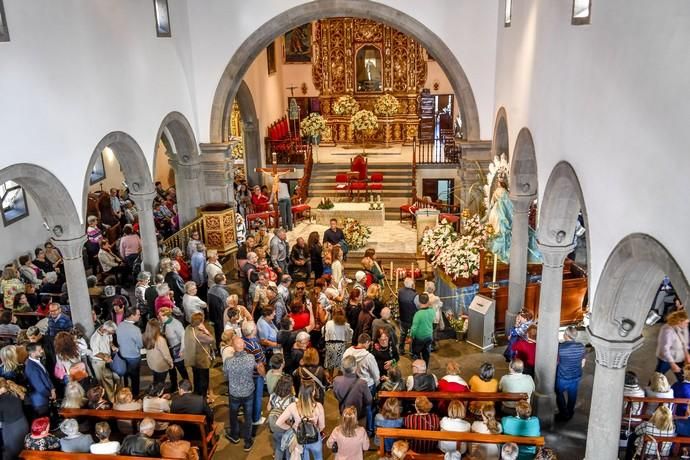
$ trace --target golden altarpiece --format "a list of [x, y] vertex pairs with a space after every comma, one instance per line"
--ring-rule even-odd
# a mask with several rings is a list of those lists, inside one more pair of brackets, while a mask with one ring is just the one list
[[312, 68], [313, 83], [320, 92], [321, 111], [327, 122], [328, 128], [322, 138], [322, 143], [327, 145], [355, 143], [355, 137], [350, 122], [350, 115], [340, 116], [332, 112], [333, 103], [342, 95], [351, 95], [359, 103], [360, 109], [372, 110], [377, 98], [386, 93], [394, 95], [400, 102], [398, 113], [390, 117], [379, 117], [379, 128], [372, 138], [373, 141], [411, 144], [417, 135], [420, 121], [418, 113], [420, 91], [427, 79], [426, 51], [419, 43], [407, 35], [388, 26], [371, 20], [354, 18], [335, 18], [317, 21], [314, 26]]

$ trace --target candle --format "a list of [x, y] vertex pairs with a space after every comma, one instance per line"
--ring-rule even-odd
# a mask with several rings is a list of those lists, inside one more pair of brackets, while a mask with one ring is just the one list
[[493, 269], [493, 275], [492, 280], [494, 284], [496, 282], [497, 266], [497, 256], [498, 255], [494, 254]]
[[272, 161], [274, 164], [277, 163], [277, 154], [276, 152], [272, 152]]
[[399, 278], [396, 271], [395, 276], [395, 291], [397, 294], [398, 290]]
[[394, 277], [393, 268], [393, 261], [391, 261], [390, 264], [390, 278], [391, 284], [393, 281], [393, 275]]
[[411, 276], [413, 280], [415, 279], [414, 274], [414, 270], [415, 264], [414, 260], [411, 265]]

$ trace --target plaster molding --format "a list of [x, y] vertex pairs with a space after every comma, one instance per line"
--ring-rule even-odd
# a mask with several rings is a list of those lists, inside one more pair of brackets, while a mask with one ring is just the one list
[[68, 239], [61, 239], [51, 238], [52, 243], [59, 249], [64, 260], [74, 260], [81, 259], [82, 257], [83, 248], [87, 238], [85, 234], [84, 234], [76, 238]]
[[595, 335], [588, 326], [588, 332], [590, 336], [590, 341], [595, 350], [597, 364], [613, 369], [621, 369], [626, 367], [631, 354], [642, 346], [644, 338], [640, 336], [631, 341], [613, 341], [605, 339]]

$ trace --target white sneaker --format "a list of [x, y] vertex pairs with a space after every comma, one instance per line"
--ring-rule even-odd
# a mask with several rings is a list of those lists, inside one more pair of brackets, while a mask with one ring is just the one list
[[259, 420], [253, 423], [253, 425], [261, 425], [265, 423], [266, 422], [266, 418], [262, 416]]

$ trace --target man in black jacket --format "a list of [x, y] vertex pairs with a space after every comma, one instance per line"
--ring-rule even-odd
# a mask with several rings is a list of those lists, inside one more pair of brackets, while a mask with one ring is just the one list
[[129, 435], [124, 439], [119, 453], [122, 455], [146, 457], [160, 457], [160, 447], [157, 440], [150, 437], [153, 436], [156, 422], [150, 418], [144, 418], [141, 422], [138, 434]]
[[204, 415], [206, 416], [207, 424], [210, 427], [213, 421], [213, 413], [208, 404], [205, 397], [192, 393], [192, 383], [187, 379], [180, 381], [179, 386], [178, 395], [172, 398], [170, 412], [180, 414], [189, 414]]
[[335, 378], [333, 384], [333, 392], [338, 401], [341, 414], [343, 409], [350, 406], [355, 406], [358, 415], [361, 420], [366, 418], [368, 407], [372, 405], [373, 398], [366, 381], [358, 377], [356, 372], [357, 368], [357, 362], [354, 356], [346, 356], [342, 360], [341, 366], [344, 374]]
[[414, 280], [410, 277], [406, 277], [403, 283], [403, 287], [398, 291], [398, 295], [400, 322], [400, 332], [399, 353], [403, 356], [406, 339], [412, 324], [413, 318], [417, 310], [417, 307], [414, 300], [417, 295], [417, 293], [414, 287]]
[[226, 278], [224, 274], [220, 273], [215, 275], [213, 282], [214, 283], [208, 291], [207, 296], [210, 320], [213, 322], [215, 339], [217, 348], [220, 348], [220, 341], [223, 331], [224, 326], [223, 321], [223, 315], [229, 295], [226, 285]]

